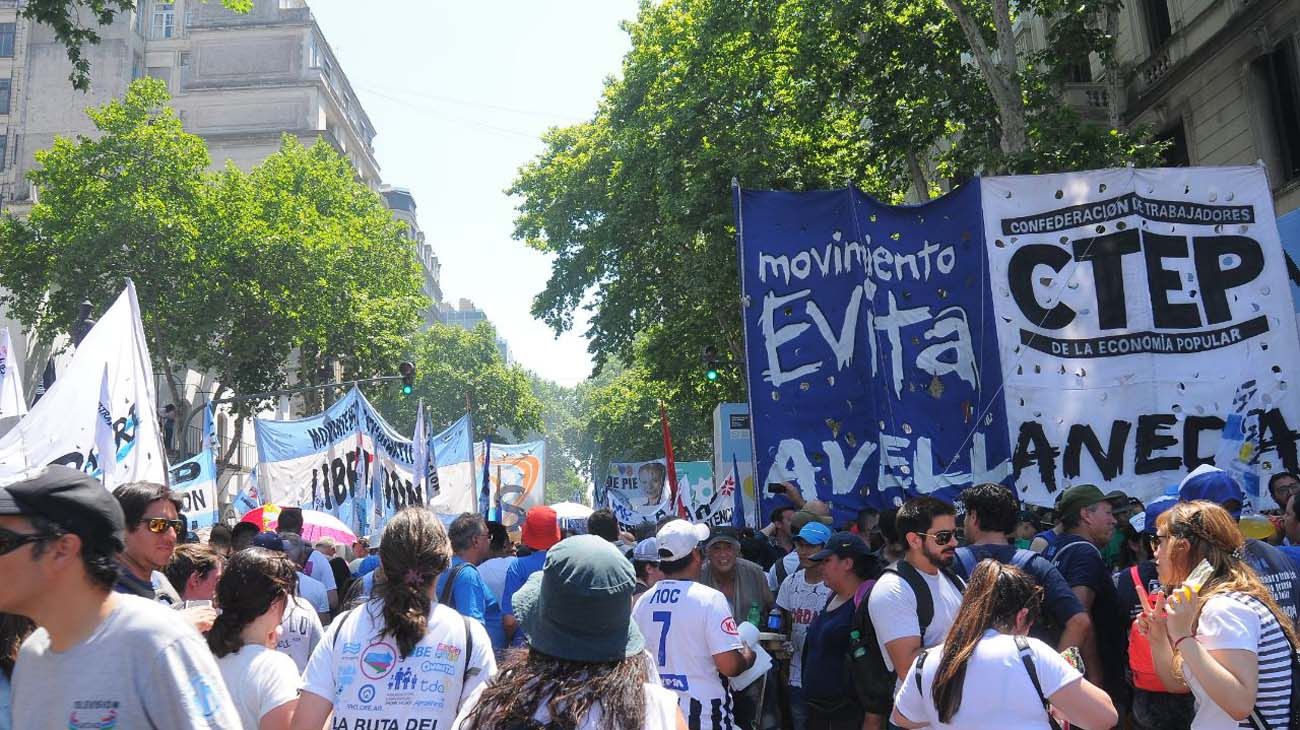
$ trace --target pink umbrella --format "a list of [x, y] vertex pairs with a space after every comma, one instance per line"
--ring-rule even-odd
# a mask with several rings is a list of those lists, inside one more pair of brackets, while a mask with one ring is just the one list
[[[357, 540], [355, 534], [342, 522], [328, 513], [312, 510], [302, 510], [303, 523], [302, 538], [309, 543], [313, 543], [327, 536], [344, 545], [350, 545]], [[241, 517], [240, 521], [254, 524], [264, 531], [276, 531], [282, 506], [271, 504], [255, 508]]]

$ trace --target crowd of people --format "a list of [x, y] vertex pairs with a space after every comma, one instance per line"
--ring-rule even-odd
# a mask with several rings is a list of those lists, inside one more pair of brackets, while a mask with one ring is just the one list
[[534, 506], [519, 524], [518, 545], [504, 526], [467, 512], [448, 523], [421, 506], [403, 509], [377, 535], [348, 544], [304, 540], [301, 510], [284, 508], [273, 532], [247, 522], [213, 528], [205, 544], [192, 541], [173, 494], [163, 485], [132, 482], [113, 491], [76, 470], [55, 466], [0, 489], [0, 729], [210, 728], [256, 730], [868, 730], [872, 728], [1132, 728], [1136, 730], [1283, 729], [1300, 723], [1296, 642], [1300, 478], [1273, 474], [1268, 535], [1256, 535], [1258, 519], [1239, 520], [1246, 496], [1228, 473], [1201, 466], [1163, 496], [1147, 503], [1085, 484], [1064, 489], [1050, 511], [1029, 507], [1001, 484], [972, 485], [954, 503], [919, 495], [890, 510], [851, 513], [803, 495], [790, 483], [762, 530], [711, 526], [673, 517], [629, 529], [605, 509], [592, 513], [583, 530], [563, 529], [554, 509]]

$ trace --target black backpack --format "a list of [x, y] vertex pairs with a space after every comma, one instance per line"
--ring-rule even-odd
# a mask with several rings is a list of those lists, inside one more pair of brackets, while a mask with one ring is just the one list
[[[887, 668], [868, 610], [868, 596], [855, 609], [845, 667], [854, 701], [859, 707], [872, 714], [888, 715], [892, 707], [897, 674]], [[924, 579], [917, 569], [903, 559], [884, 569], [896, 574], [908, 584], [916, 597], [919, 628], [922, 638], [934, 618], [933, 597]], [[940, 569], [941, 573], [960, 591], [964, 591], [965, 582], [947, 569]]]

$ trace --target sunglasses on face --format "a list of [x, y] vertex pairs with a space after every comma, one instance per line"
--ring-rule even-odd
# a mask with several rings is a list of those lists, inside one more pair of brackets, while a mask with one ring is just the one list
[[39, 542], [60, 537], [60, 535], [53, 533], [19, 533], [0, 527], [0, 555], [10, 553], [27, 544]]
[[178, 536], [184, 534], [185, 526], [185, 521], [177, 519], [156, 518], [144, 518], [140, 521], [151, 533], [158, 534], [164, 533], [169, 527], [173, 529]]
[[932, 537], [938, 545], [944, 545], [954, 541], [956, 537], [956, 530], [943, 530], [935, 533], [918, 533], [925, 537]]

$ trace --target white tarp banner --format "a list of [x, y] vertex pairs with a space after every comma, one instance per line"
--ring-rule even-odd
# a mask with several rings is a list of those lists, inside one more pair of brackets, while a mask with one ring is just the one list
[[1216, 454], [1226, 419], [1241, 413], [1247, 438], [1258, 440], [1262, 475], [1296, 461], [1296, 425], [1300, 423], [1300, 385], [1287, 382], [1300, 359], [1295, 316], [1268, 183], [1262, 167], [1143, 170], [1122, 169], [1044, 176], [983, 178], [983, 210], [991, 292], [1001, 358], [1014, 481], [1023, 499], [1047, 505], [1058, 490], [1084, 482], [1149, 499]]
[[0, 419], [22, 416], [28, 413], [20, 375], [13, 352], [13, 348], [8, 328], [2, 328], [0, 332]]
[[[499, 444], [491, 441], [491, 461], [486, 471], [489, 481], [490, 505], [494, 519], [498, 520], [509, 530], [520, 529], [528, 508], [545, 504], [545, 440], [518, 444]], [[475, 471], [482, 475], [485, 441], [475, 442]]]
[[158, 428], [152, 367], [142, 330], [134, 284], [128, 282], [128, 286], [88, 333], [55, 383], [17, 425], [0, 439], [0, 479], [17, 476], [27, 469], [50, 464], [64, 464], [98, 476], [101, 456], [95, 440], [102, 382], [108, 382], [116, 466], [106, 486], [111, 487], [131, 481], [166, 482], [167, 468]]

